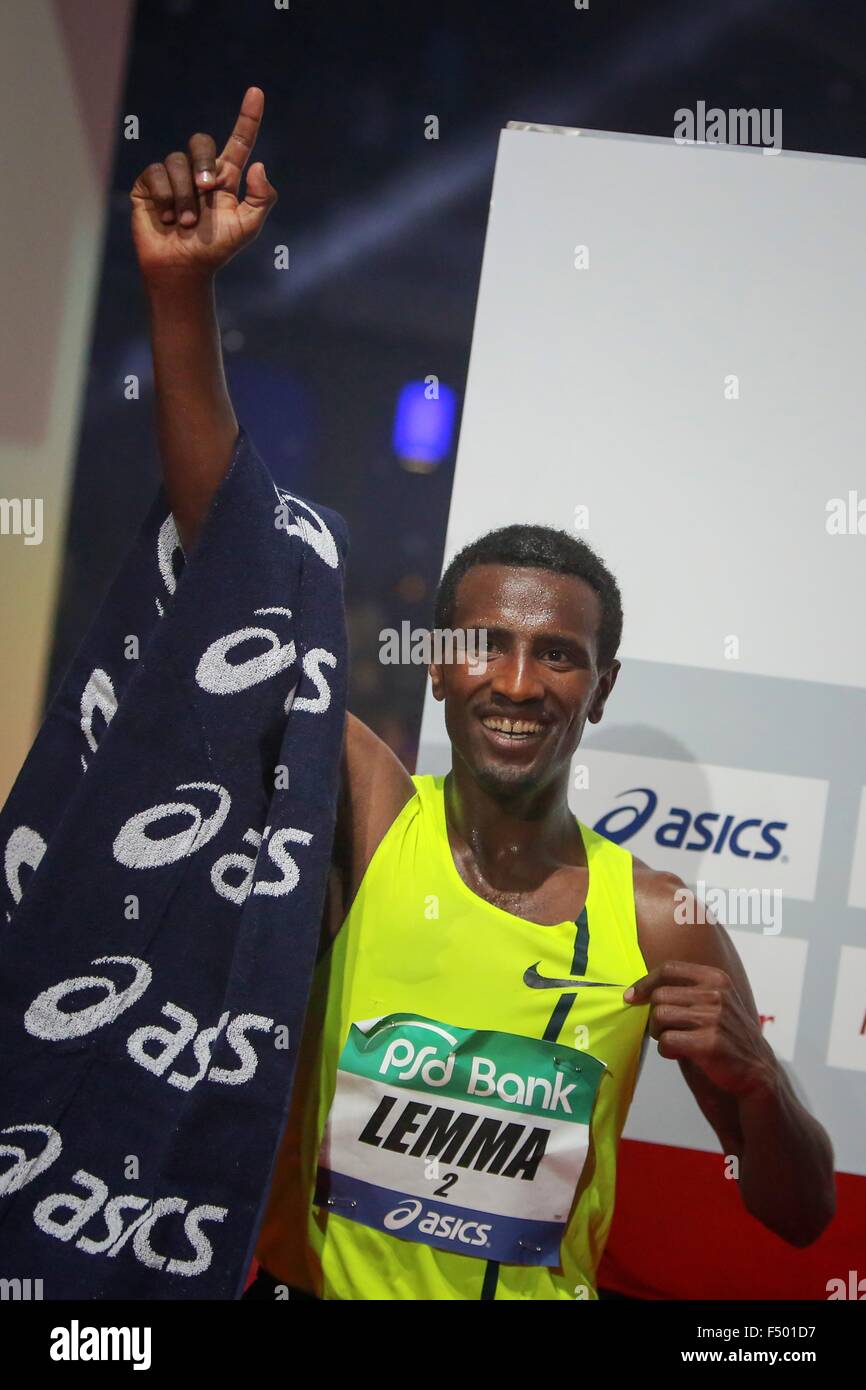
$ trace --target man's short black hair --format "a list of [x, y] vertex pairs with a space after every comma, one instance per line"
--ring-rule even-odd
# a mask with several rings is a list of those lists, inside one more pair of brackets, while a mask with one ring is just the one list
[[585, 542], [561, 530], [539, 525], [514, 524], [486, 533], [462, 549], [452, 560], [443, 573], [436, 594], [434, 623], [437, 628], [452, 629], [458, 585], [468, 571], [478, 565], [490, 564], [544, 569], [556, 573], [576, 576], [588, 584], [599, 597], [601, 612], [598, 635], [598, 668], [606, 668], [614, 658], [621, 640], [623, 617], [620, 590], [614, 577], [592, 548]]

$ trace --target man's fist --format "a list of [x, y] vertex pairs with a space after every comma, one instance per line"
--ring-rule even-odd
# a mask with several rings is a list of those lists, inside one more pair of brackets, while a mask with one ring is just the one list
[[265, 94], [255, 86], [246, 91], [235, 126], [219, 157], [212, 136], [202, 133], [191, 136], [186, 152], [172, 152], [162, 162], [150, 164], [137, 179], [131, 191], [133, 240], [142, 273], [146, 280], [173, 279], [179, 275], [211, 275], [245, 245], [255, 239], [278, 195], [267, 179], [263, 163], [254, 163], [248, 171], [244, 201], [238, 199], [241, 176], [260, 130]]
[[759, 1020], [742, 1000], [727, 972], [713, 966], [687, 961], [666, 960], [625, 990], [624, 1001], [633, 1005], [650, 1005], [649, 1033], [657, 1042], [660, 1056], [679, 1061], [693, 1090], [701, 1072], [718, 1090], [737, 1096], [772, 1086], [777, 1066], [774, 1051], [763, 1037]]

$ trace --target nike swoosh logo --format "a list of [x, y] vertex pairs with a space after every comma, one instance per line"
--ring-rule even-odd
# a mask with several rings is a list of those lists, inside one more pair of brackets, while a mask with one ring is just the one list
[[539, 975], [537, 967], [540, 962], [536, 962], [525, 971], [523, 978], [524, 984], [531, 988], [540, 989], [561, 989], [595, 987], [624, 988], [624, 986], [606, 982], [592, 982], [577, 978], [552, 978]]

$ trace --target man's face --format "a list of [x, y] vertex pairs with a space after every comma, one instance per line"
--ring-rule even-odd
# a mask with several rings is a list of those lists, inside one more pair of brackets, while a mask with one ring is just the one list
[[587, 721], [598, 722], [620, 666], [616, 660], [604, 672], [598, 669], [597, 637], [601, 606], [593, 589], [577, 577], [531, 568], [488, 564], [472, 567], [459, 582], [452, 626], [456, 630], [486, 630], [486, 669], [480, 670], [464, 661], [430, 666], [433, 697], [445, 701], [446, 726], [455, 754], [466, 764], [479, 784], [495, 795], [513, 795], [540, 789], [564, 778]]

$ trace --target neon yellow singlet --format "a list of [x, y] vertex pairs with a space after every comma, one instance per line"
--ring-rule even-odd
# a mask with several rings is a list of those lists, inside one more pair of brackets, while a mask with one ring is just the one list
[[[636, 1083], [649, 1009], [624, 1004], [622, 990], [648, 971], [636, 935], [631, 854], [579, 822], [589, 867], [587, 903], [578, 920], [545, 926], [517, 917], [474, 894], [457, 873], [447, 835], [442, 777], [416, 776], [416, 791], [378, 846], [341, 931], [317, 965], [297, 1069], [294, 1094], [257, 1251], [259, 1261], [277, 1280], [331, 1300], [596, 1299], [595, 1280], [613, 1213], [617, 1145]], [[534, 1264], [535, 1237], [518, 1241], [519, 1261], [491, 1260], [484, 1253], [501, 1228], [521, 1232], [543, 1179], [534, 1180], [539, 1134], [549, 1128], [564, 1151], [541, 1159], [559, 1196], [562, 1237], [556, 1264]], [[347, 1127], [367, 1180], [345, 1179], [362, 1200], [342, 1198], [331, 1206], [314, 1204], [318, 1163], [348, 1171], [355, 1162], [339, 1152]], [[485, 1128], [505, 1145], [493, 1159], [481, 1140], [460, 1151], [461, 1138], [443, 1146], [425, 1125], [453, 1123]], [[365, 1211], [368, 1194], [400, 1236], [342, 1213]], [[388, 1140], [388, 1126], [402, 1113], [399, 1140]], [[438, 1244], [422, 1243], [424, 1227], [438, 1233]], [[510, 1157], [504, 1136], [519, 1135]], [[400, 1187], [389, 1201], [380, 1189]], [[437, 1169], [436, 1146], [447, 1159]]]

